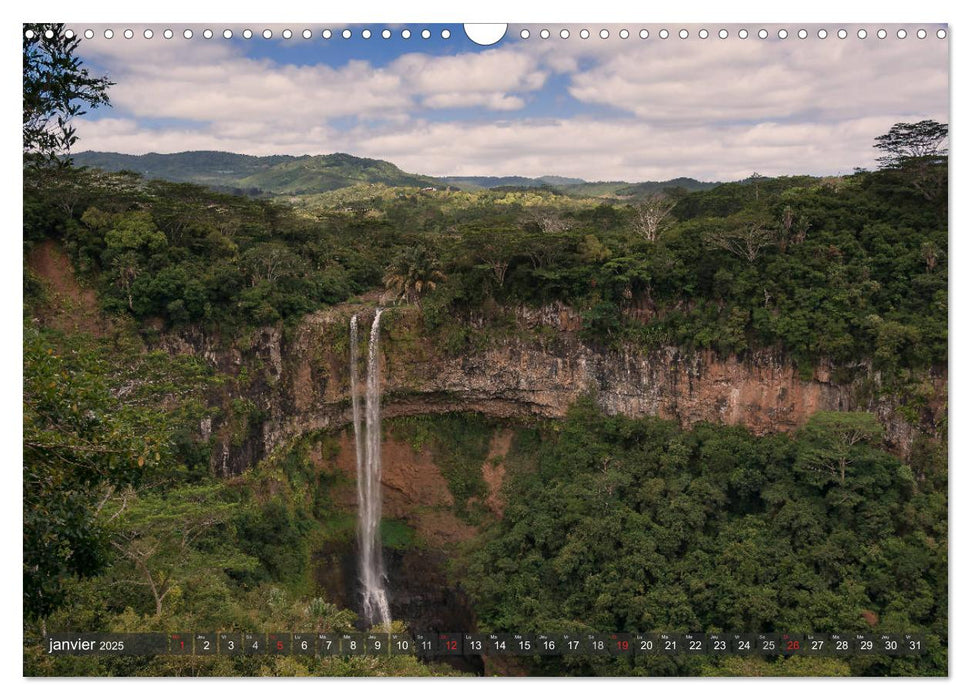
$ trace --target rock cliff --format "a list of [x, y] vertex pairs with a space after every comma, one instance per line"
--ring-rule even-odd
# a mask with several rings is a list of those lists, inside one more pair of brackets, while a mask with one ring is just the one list
[[[720, 358], [710, 352], [687, 352], [671, 346], [651, 351], [607, 350], [584, 343], [578, 333], [579, 317], [572, 309], [560, 306], [516, 310], [514, 327], [480, 347], [449, 355], [432, 339], [421, 336], [421, 324], [414, 309], [394, 308], [382, 320], [382, 413], [386, 417], [434, 412], [472, 411], [502, 418], [561, 417], [579, 396], [591, 393], [607, 413], [675, 419], [685, 426], [701, 421], [740, 424], [757, 433], [796, 430], [816, 410], [868, 410], [874, 412], [885, 426], [888, 446], [906, 456], [919, 433], [934, 434], [946, 410], [947, 376], [931, 373], [921, 381], [928, 398], [919, 411], [901, 411], [899, 397], [879, 397], [879, 376], [861, 365], [846, 381], [835, 381], [832, 368], [818, 366], [810, 379], [800, 377], [796, 367], [781, 354], [762, 350], [741, 358]], [[208, 427], [215, 439], [213, 466], [219, 474], [237, 473], [276, 447], [310, 431], [337, 428], [351, 421], [348, 388], [348, 324], [351, 313], [360, 313], [367, 329], [374, 307], [346, 305], [308, 315], [298, 327], [284, 331], [272, 327], [255, 332], [248, 344], [219, 347], [214, 339], [197, 332], [168, 337], [162, 342], [170, 351], [200, 353], [221, 371], [236, 375], [244, 366], [250, 379], [244, 394], [259, 410], [259, 418], [246, 435], [230, 435], [226, 420]], [[476, 318], [460, 321], [475, 326]]]

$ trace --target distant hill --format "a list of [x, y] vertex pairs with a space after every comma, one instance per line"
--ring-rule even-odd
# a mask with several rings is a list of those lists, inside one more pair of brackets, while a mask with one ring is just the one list
[[499, 187], [535, 187], [550, 186], [556, 188], [569, 185], [578, 185], [586, 183], [581, 179], [548, 175], [536, 178], [517, 176], [451, 176], [438, 178], [454, 187], [471, 191], [482, 189], [491, 189]]
[[260, 157], [213, 151], [198, 151], [168, 154], [131, 155], [89, 151], [73, 155], [74, 164], [110, 171], [130, 170], [151, 179], [158, 179], [272, 194], [310, 194], [330, 191], [361, 183], [376, 183], [390, 186], [445, 187], [444, 183], [436, 178], [404, 172], [390, 162], [358, 157], [342, 153], [314, 156], [270, 156]]
[[671, 188], [682, 188], [688, 191], [708, 190], [719, 184], [683, 178], [657, 182], [588, 182], [582, 179], [548, 175], [535, 178], [519, 176], [452, 176], [438, 178], [405, 172], [388, 161], [358, 157], [343, 153], [312, 156], [295, 156], [283, 155], [258, 157], [217, 151], [196, 151], [168, 154], [131, 155], [106, 152], [87, 151], [73, 155], [74, 164], [110, 171], [126, 170], [136, 172], [147, 178], [199, 184], [221, 189], [239, 190], [247, 194], [288, 195], [318, 194], [361, 184], [381, 184], [392, 187], [451, 187], [471, 191], [484, 189], [541, 187], [561, 193], [585, 197], [636, 197]]
[[490, 176], [448, 176], [439, 179], [455, 187], [473, 191], [477, 189], [547, 187], [561, 193], [580, 196], [611, 197], [641, 196], [671, 188], [682, 188], [688, 191], [698, 191], [711, 189], [721, 183], [699, 181], [692, 178], [680, 178], [664, 181], [653, 181], [634, 183], [624, 181], [590, 182], [581, 179], [552, 176], [533, 178], [517, 176], [496, 177]]
[[723, 183], [715, 182], [699, 181], [693, 178], [680, 177], [665, 181], [648, 181], [624, 185], [617, 190], [617, 194], [621, 196], [640, 196], [671, 189], [682, 189], [690, 192], [710, 190]]
[[134, 155], [106, 152], [85, 151], [72, 156], [75, 165], [93, 167], [108, 171], [128, 170], [139, 173], [147, 178], [212, 185], [225, 185], [234, 184], [243, 178], [257, 174], [280, 164], [296, 159], [292, 156], [277, 156], [259, 157], [216, 151], [196, 151], [168, 154], [151, 153], [143, 155]]

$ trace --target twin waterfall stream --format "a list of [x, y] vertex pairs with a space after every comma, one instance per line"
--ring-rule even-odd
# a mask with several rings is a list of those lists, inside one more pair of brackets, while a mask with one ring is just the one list
[[364, 414], [364, 430], [361, 424], [361, 407], [358, 372], [358, 318], [356, 314], [350, 319], [350, 385], [356, 454], [358, 509], [358, 529], [359, 574], [362, 590], [364, 615], [369, 625], [379, 624], [388, 629], [391, 617], [385, 583], [387, 579], [383, 560], [380, 531], [381, 515], [381, 450], [379, 341], [381, 308], [376, 310], [369, 337]]

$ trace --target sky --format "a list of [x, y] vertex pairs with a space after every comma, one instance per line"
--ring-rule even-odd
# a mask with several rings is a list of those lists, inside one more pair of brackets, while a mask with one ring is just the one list
[[111, 78], [111, 107], [92, 111], [78, 120], [76, 149], [133, 153], [221, 150], [254, 155], [346, 153], [391, 161], [406, 171], [432, 175], [556, 175], [595, 180], [661, 180], [683, 176], [706, 180], [738, 180], [752, 173], [834, 175], [875, 167], [873, 140], [896, 123], [932, 119], [949, 122], [948, 39], [937, 38], [938, 25], [746, 25], [748, 37], [737, 36], [742, 25], [510, 25], [503, 39], [490, 47], [472, 43], [461, 25], [90, 25], [68, 25], [80, 34], [90, 28], [95, 36], [82, 40], [79, 53], [86, 66]]

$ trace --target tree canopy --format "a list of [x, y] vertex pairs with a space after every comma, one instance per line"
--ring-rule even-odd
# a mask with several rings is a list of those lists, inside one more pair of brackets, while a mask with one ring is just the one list
[[107, 77], [93, 77], [75, 53], [81, 41], [77, 35], [69, 35], [63, 24], [25, 24], [23, 38], [23, 147], [25, 163], [39, 165], [64, 162], [61, 157], [68, 153], [78, 138], [75, 129], [71, 124], [72, 119], [86, 113], [87, 109], [108, 105], [108, 89], [112, 84]]
[[887, 133], [876, 138], [874, 147], [885, 153], [876, 160], [884, 167], [900, 167], [912, 159], [921, 159], [925, 158], [938, 159], [946, 157], [948, 150], [946, 143], [948, 136], [948, 125], [932, 120], [924, 120], [916, 123], [896, 123]]
[[[563, 632], [668, 630], [685, 632], [760, 631], [817, 632], [821, 630], [896, 632], [921, 628], [936, 650], [914, 661], [853, 659], [821, 673], [940, 673], [946, 667], [947, 597], [946, 495], [930, 483], [916, 484], [911, 469], [873, 444], [877, 429], [872, 414], [820, 415], [802, 434], [755, 437], [741, 428], [700, 424], [687, 431], [668, 421], [604, 415], [592, 401], [580, 401], [563, 420], [545, 430], [517, 432], [507, 461], [515, 470], [504, 490], [506, 513], [469, 548], [464, 580], [475, 602], [481, 631]], [[731, 663], [639, 658], [631, 661], [603, 659], [532, 659], [529, 668], [543, 674], [662, 675], [731, 672]], [[802, 464], [805, 452], [818, 453], [830, 478], [823, 479]], [[839, 481], [839, 462], [853, 463]]]

